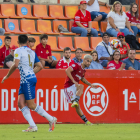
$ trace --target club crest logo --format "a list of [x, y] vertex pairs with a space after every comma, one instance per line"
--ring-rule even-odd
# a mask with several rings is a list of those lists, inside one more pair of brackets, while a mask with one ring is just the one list
[[86, 110], [90, 115], [95, 116], [99, 116], [103, 114], [106, 110], [107, 109], [109, 100], [108, 93], [104, 86], [98, 83], [95, 83], [93, 84], [98, 86], [98, 88], [94, 89], [96, 88], [91, 88], [90, 86], [88, 87], [87, 88], [84, 93], [83, 100], [84, 106]]

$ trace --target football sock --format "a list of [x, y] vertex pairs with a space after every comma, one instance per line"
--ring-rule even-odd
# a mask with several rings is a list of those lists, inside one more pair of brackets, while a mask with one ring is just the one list
[[35, 111], [40, 115], [44, 117], [49, 121], [52, 121], [53, 119], [53, 117], [46, 112], [42, 107], [38, 105], [34, 111]]
[[36, 125], [33, 120], [29, 109], [26, 105], [25, 107], [21, 109], [23, 115], [26, 120], [28, 121], [29, 125], [33, 127], [36, 126]]
[[78, 102], [80, 98], [80, 96], [76, 96], [75, 101]]
[[86, 117], [84, 116], [86, 115], [82, 115], [81, 118], [84, 122], [87, 122], [88, 121]]

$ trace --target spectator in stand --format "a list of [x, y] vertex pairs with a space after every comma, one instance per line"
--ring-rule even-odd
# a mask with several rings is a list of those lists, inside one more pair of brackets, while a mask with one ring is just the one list
[[124, 60], [123, 59], [123, 63], [125, 63], [126, 64], [125, 69], [128, 70], [140, 70], [140, 65], [139, 61], [135, 60], [136, 56], [136, 50], [132, 48], [131, 47], [128, 54], [128, 58]]
[[10, 0], [3, 0], [3, 2], [13, 2]]
[[98, 59], [98, 55], [97, 51], [93, 50], [95, 51], [91, 51], [91, 55], [93, 58], [93, 59], [89, 67], [85, 68], [88, 69], [104, 69], [102, 65], [100, 64]]
[[83, 50], [81, 48], [77, 48], [75, 51], [75, 57], [71, 60], [74, 60], [75, 63], [82, 63], [83, 61], [82, 57], [83, 53]]
[[80, 8], [75, 15], [74, 22], [73, 27], [72, 25], [71, 31], [74, 33], [81, 34], [82, 37], [86, 37], [88, 33], [89, 33], [95, 37], [98, 37], [98, 31], [96, 29], [92, 28], [91, 17], [91, 16], [90, 12], [86, 10], [87, 6], [87, 2], [85, 1], [81, 1], [80, 4]]
[[126, 35], [124, 36], [130, 35], [134, 35], [134, 33], [132, 29], [131, 28], [130, 24], [126, 15], [124, 11], [123, 13], [122, 6], [122, 4], [118, 1], [114, 2], [114, 3], [112, 7], [112, 11], [110, 11], [107, 17], [108, 19], [107, 31], [106, 32], [110, 35], [114, 37], [117, 37], [117, 33], [120, 32], [122, 32]]
[[86, 0], [87, 4], [87, 9], [90, 13], [91, 15], [91, 19], [95, 21], [99, 21], [104, 20], [107, 18], [107, 13], [103, 12], [100, 12], [100, 6], [99, 5], [105, 6], [110, 9], [110, 6], [106, 3], [101, 2], [97, 0]]
[[11, 41], [11, 37], [7, 36], [6, 36], [4, 40], [5, 45], [0, 49], [0, 65], [2, 65], [3, 66], [6, 55], [7, 57], [10, 53], [10, 47]]
[[102, 39], [104, 40], [97, 45], [96, 50], [98, 54], [98, 58], [100, 62], [100, 63], [103, 67], [107, 67], [107, 63], [112, 60], [112, 56], [114, 51], [112, 47], [110, 46], [111, 44], [109, 41], [110, 38], [108, 34], [106, 33], [104, 33]]
[[127, 18], [128, 16], [128, 20], [130, 23], [131, 27], [134, 32], [135, 37], [139, 32], [140, 34], [140, 20], [139, 16], [138, 5], [136, 3], [132, 3], [130, 6], [130, 11], [126, 12]]
[[64, 48], [63, 53], [63, 58], [59, 60], [56, 66], [56, 69], [66, 69], [70, 66], [75, 63], [74, 60], [72, 60], [70, 59], [71, 55], [71, 49], [69, 47], [65, 47], [67, 48]]
[[36, 41], [35, 38], [31, 37], [29, 37], [28, 40], [27, 46], [31, 49], [34, 47]]
[[10, 68], [13, 64], [14, 56], [14, 52], [18, 47], [13, 45], [11, 48], [11, 51], [9, 55], [5, 57], [4, 63], [4, 67], [2, 68]]
[[41, 42], [41, 43], [36, 46], [36, 50], [35, 51], [43, 67], [45, 68], [45, 66], [47, 66], [51, 68], [54, 68], [56, 66], [57, 62], [58, 61], [54, 61], [52, 58], [51, 48], [50, 45], [47, 45], [48, 39], [48, 35], [44, 34], [43, 35], [42, 34], [40, 38]]
[[114, 70], [118, 69], [119, 70], [124, 70], [126, 65], [126, 64], [121, 62], [120, 59], [121, 61], [121, 55], [119, 51], [120, 50], [115, 50], [115, 52], [113, 54], [113, 60], [108, 63], [107, 68], [107, 69]]

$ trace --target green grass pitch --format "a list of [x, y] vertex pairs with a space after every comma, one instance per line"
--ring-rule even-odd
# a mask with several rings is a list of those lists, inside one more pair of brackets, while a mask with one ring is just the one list
[[38, 132], [28, 132], [24, 133], [21, 131], [25, 129], [29, 126], [26, 124], [16, 124], [14, 125], [0, 125], [0, 140], [140, 140], [140, 124], [95, 124], [91, 126], [87, 126], [83, 124], [56, 124], [56, 126], [53, 132], [48, 132], [49, 125], [47, 124], [38, 124]]

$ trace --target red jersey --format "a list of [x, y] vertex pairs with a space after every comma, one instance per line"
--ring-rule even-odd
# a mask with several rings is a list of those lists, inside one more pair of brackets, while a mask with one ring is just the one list
[[[85, 75], [86, 70], [82, 68], [81, 64], [79, 63], [74, 63], [76, 64], [72, 64], [71, 67], [73, 70], [71, 73], [71, 74], [75, 81], [79, 83], [79, 82]], [[74, 84], [68, 76], [67, 76], [64, 86], [64, 88], [67, 88], [73, 85]]]
[[66, 60], [64, 56], [63, 58], [58, 61], [56, 67], [56, 69], [66, 69], [73, 64], [75, 64], [74, 60], [69, 59], [69, 64]]
[[0, 65], [4, 65], [4, 63], [5, 57], [9, 55], [10, 53], [10, 49], [11, 51], [10, 46], [7, 50], [5, 44], [0, 50]]
[[74, 23], [72, 27], [77, 27], [78, 25], [77, 26], [76, 22], [80, 22], [84, 27], [88, 27], [88, 22], [92, 21], [91, 20], [91, 16], [90, 12], [86, 10], [85, 15], [83, 14], [81, 10], [78, 10], [76, 14], [75, 13]]
[[128, 16], [128, 21], [133, 24], [137, 24], [140, 23], [140, 19], [135, 17], [136, 16], [132, 16], [130, 12], [126, 12], [127, 18]]
[[118, 64], [113, 60], [109, 62], [107, 66], [107, 69], [116, 70], [114, 69], [119, 69], [121, 67], [122, 63], [120, 60]]
[[52, 56], [51, 52], [51, 48], [50, 45], [46, 45], [45, 49], [42, 44], [41, 42], [40, 45], [39, 43], [36, 47], [35, 53], [36, 51], [37, 56], [39, 56], [44, 59], [47, 59], [48, 56]]

